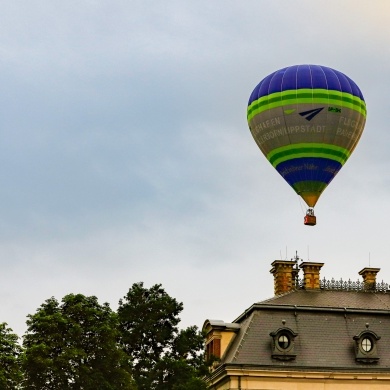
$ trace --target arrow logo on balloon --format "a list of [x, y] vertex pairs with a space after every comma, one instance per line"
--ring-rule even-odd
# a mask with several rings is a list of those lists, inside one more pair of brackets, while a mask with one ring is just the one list
[[299, 113], [303, 118], [304, 116], [306, 120], [310, 121], [323, 110], [324, 107], [321, 108], [310, 110], [303, 112]]

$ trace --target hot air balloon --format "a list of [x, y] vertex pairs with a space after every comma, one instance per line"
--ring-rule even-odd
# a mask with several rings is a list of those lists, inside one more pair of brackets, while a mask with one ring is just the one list
[[295, 65], [278, 70], [264, 78], [252, 92], [248, 104], [247, 117], [250, 130], [256, 143], [269, 162], [305, 202], [309, 208], [304, 219], [304, 224], [313, 226], [317, 223], [314, 213], [314, 207], [322, 193], [348, 159], [355, 148], [362, 134], [366, 118], [366, 105], [359, 87], [347, 75], [328, 67], [317, 65]]

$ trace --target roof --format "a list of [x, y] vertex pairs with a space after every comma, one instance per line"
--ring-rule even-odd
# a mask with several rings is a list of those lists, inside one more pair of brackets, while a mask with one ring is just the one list
[[[343, 370], [352, 371], [361, 370], [372, 371], [388, 370], [390, 366], [390, 313], [390, 294], [370, 292], [319, 290], [298, 290], [254, 304], [233, 322], [240, 324], [240, 329], [221, 360], [221, 364], [234, 364], [288, 369]], [[296, 358], [289, 361], [278, 360], [271, 357], [272, 340], [271, 333], [283, 327], [285, 327], [298, 334], [295, 339], [295, 347]], [[374, 364], [364, 364], [356, 361], [354, 337], [367, 330], [373, 332], [381, 338], [377, 342], [379, 361]]]
[[241, 327], [238, 323], [225, 323], [225, 322], [221, 320], [217, 320], [209, 319], [211, 320], [206, 320], [204, 323], [203, 328], [206, 332], [212, 328], [214, 329], [229, 330], [235, 331]]
[[305, 290], [296, 290], [259, 302], [260, 305], [292, 305], [308, 307], [327, 308], [344, 308], [362, 310], [390, 310], [390, 294], [386, 293], [376, 293], [367, 291], [323, 290]]

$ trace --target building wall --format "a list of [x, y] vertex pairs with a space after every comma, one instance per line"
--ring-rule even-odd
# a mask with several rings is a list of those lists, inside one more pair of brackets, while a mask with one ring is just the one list
[[[232, 323], [228, 323], [218, 320], [206, 320], [204, 328], [207, 335], [207, 342], [212, 342], [215, 337], [219, 342], [220, 360], [216, 361], [206, 381], [210, 390], [375, 390], [390, 389], [390, 302], [389, 285], [383, 283], [378, 285], [375, 278], [379, 269], [365, 268], [359, 274], [363, 276], [363, 283], [344, 282], [320, 283], [319, 271], [323, 263], [302, 262], [299, 267], [303, 269], [304, 279], [303, 287], [295, 278], [297, 271], [296, 262], [277, 260], [272, 263], [271, 271], [275, 280], [275, 297], [254, 304]], [[367, 348], [366, 338], [370, 341], [371, 348]], [[283, 338], [289, 339], [287, 344]]]
[[305, 372], [282, 371], [278, 372], [272, 371], [244, 370], [230, 370], [219, 378], [214, 378], [213, 383], [209, 383], [209, 390], [356, 390], [379, 390], [390, 389], [390, 373], [378, 373], [377, 375], [361, 373]]

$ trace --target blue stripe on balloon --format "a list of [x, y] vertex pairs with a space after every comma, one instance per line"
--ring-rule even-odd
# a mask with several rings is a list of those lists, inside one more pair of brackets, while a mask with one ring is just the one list
[[338, 71], [321, 65], [293, 65], [279, 70], [269, 75], [259, 83], [251, 94], [248, 105], [263, 96], [266, 96], [272, 93], [304, 88], [315, 89], [323, 89], [340, 91], [349, 93], [364, 100], [363, 96], [358, 86], [349, 77]]
[[311, 158], [297, 158], [282, 162], [276, 166], [277, 170], [291, 186], [297, 182], [308, 181], [317, 181], [329, 184], [341, 168], [342, 164], [331, 159], [310, 157]]
[[291, 73], [295, 81], [295, 87], [291, 88], [286, 86], [287, 87], [282, 90], [297, 89], [306, 88], [310, 89], [313, 88], [313, 80], [311, 72], [311, 69], [309, 65], [302, 65], [298, 67], [292, 67], [293, 71]]

